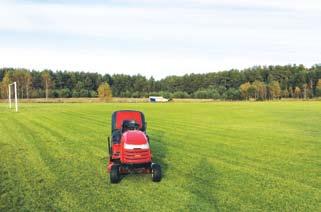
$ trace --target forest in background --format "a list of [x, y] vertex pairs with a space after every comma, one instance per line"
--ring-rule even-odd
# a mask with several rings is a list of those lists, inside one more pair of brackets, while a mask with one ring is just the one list
[[139, 74], [135, 75], [113, 74], [114, 75], [88, 72], [60, 71], [44, 70], [40, 71], [24, 69], [4, 68], [0, 69], [0, 98], [8, 98], [8, 85], [12, 82], [16, 81], [18, 86], [18, 98], [57, 98], [98, 97], [97, 91], [100, 84], [107, 83], [110, 85], [113, 96], [118, 97], [135, 97], [133, 98], [147, 97], [151, 95], [162, 96], [166, 98], [189, 98], [212, 99], [239, 100], [252, 98], [260, 100], [286, 98], [312, 98], [321, 96], [321, 65], [315, 65], [310, 68], [300, 65], [288, 65], [284, 66], [257, 66], [241, 70], [234, 69], [226, 71], [215, 72], [202, 74], [187, 74], [183, 76], [169, 76], [156, 81], [153, 77], [147, 78]]

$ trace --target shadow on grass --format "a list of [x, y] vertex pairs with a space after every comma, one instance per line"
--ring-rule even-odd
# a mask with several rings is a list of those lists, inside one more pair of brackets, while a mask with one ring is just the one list
[[153, 162], [156, 163], [160, 164], [162, 168], [162, 171], [163, 177], [165, 176], [168, 168], [168, 164], [165, 162], [167, 151], [167, 147], [165, 142], [164, 141], [164, 131], [154, 130], [153, 131], [150, 135], [150, 141], [151, 149], [153, 157]]
[[207, 160], [208, 159], [203, 158], [193, 169], [189, 174], [190, 179], [187, 185], [187, 189], [191, 194], [191, 198], [189, 202], [188, 207], [190, 211], [219, 211], [217, 200], [214, 195], [215, 191], [218, 187], [217, 180], [218, 174], [214, 168]]

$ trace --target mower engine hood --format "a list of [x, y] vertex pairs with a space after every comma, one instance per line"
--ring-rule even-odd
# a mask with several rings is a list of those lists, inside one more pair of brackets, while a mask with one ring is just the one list
[[149, 149], [149, 145], [148, 140], [144, 132], [137, 130], [130, 130], [124, 133], [123, 133], [121, 142], [124, 146], [124, 149]]

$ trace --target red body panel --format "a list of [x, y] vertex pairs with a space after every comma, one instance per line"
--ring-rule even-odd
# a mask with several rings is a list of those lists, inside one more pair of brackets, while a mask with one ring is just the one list
[[145, 144], [148, 142], [145, 133], [142, 132], [138, 130], [131, 130], [133, 131], [128, 131], [122, 134], [121, 140], [121, 144], [122, 142], [126, 142], [126, 144], [136, 145], [140, 145]]
[[136, 150], [138, 149], [132, 150], [128, 150], [124, 149], [121, 155], [121, 162], [123, 163], [130, 164], [134, 164], [147, 163], [151, 162], [151, 157], [150, 150]]
[[112, 157], [112, 159], [119, 159], [120, 158], [121, 150], [121, 145], [119, 144], [114, 144], [112, 148], [112, 154], [113, 152]]
[[121, 163], [129, 164], [133, 164], [146, 163], [151, 162], [151, 155], [148, 140], [146, 136], [143, 132], [136, 130], [132, 130], [134, 131], [128, 131], [123, 134], [121, 140], [121, 158], [120, 156]]
[[134, 111], [125, 111], [123, 112], [118, 112], [116, 115], [116, 120], [115, 127], [118, 129], [120, 129], [124, 120], [135, 120], [136, 123], [138, 123], [140, 128], [142, 128], [143, 125], [141, 116], [140, 112]]

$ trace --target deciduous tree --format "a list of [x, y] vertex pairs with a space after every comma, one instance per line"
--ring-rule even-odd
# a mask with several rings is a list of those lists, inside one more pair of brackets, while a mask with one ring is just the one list
[[280, 85], [278, 81], [272, 81], [269, 85], [269, 90], [270, 98], [272, 99], [276, 98], [280, 98], [281, 92], [281, 90]]
[[321, 95], [321, 79], [319, 79], [316, 86], [316, 95], [320, 97]]
[[266, 95], [267, 89], [266, 91], [266, 86], [263, 82], [256, 80], [255, 80], [252, 85], [255, 89], [255, 98], [258, 99], [262, 100], [266, 99], [267, 93]]
[[248, 91], [251, 86], [252, 85], [248, 82], [241, 84], [240, 87], [241, 96], [245, 99], [248, 99], [249, 98], [249, 94]]
[[108, 83], [105, 83], [101, 84], [98, 88], [98, 94], [99, 98], [103, 100], [104, 101], [110, 101], [112, 98], [112, 92], [110, 87]]
[[1, 83], [1, 97], [4, 98], [8, 98], [8, 91], [9, 93], [8, 89], [9, 89], [8, 87], [11, 82], [9, 75], [9, 74], [10, 73], [6, 72]]
[[46, 100], [48, 99], [49, 91], [50, 86], [51, 88], [51, 78], [50, 74], [48, 70], [46, 70], [42, 72], [41, 77], [42, 75], [43, 84], [45, 88], [45, 94]]
[[32, 84], [32, 77], [29, 71], [25, 72], [24, 80], [25, 82], [26, 96], [28, 100], [30, 96], [30, 91]]
[[296, 98], [300, 98], [301, 96], [301, 89], [297, 86], [294, 91], [294, 95]]

